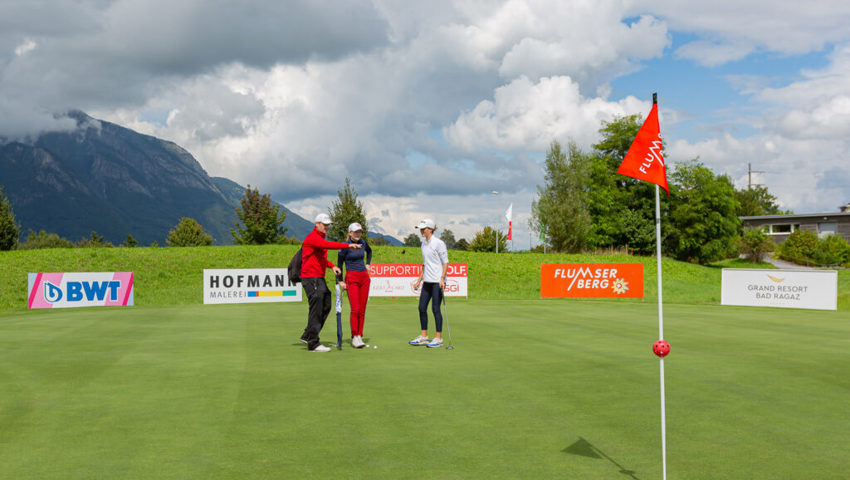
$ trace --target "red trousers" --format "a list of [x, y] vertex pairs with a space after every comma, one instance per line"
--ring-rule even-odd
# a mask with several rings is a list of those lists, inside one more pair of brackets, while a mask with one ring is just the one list
[[370, 288], [371, 280], [367, 271], [347, 271], [345, 280], [347, 287], [349, 303], [351, 312], [350, 317], [351, 333], [352, 337], [357, 336], [362, 336], [365, 318], [365, 314]]

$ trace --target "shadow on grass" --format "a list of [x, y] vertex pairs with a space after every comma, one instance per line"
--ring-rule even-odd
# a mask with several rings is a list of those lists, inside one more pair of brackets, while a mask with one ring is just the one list
[[578, 440], [561, 451], [569, 454], [582, 456], [591, 458], [606, 459], [619, 469], [619, 473], [626, 475], [635, 480], [641, 480], [635, 476], [636, 472], [625, 468], [613, 459], [582, 437]]

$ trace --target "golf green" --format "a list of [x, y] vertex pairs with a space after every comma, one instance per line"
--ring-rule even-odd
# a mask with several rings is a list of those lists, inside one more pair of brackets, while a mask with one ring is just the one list
[[[658, 335], [655, 304], [554, 300], [449, 300], [448, 311], [454, 350], [408, 346], [419, 329], [415, 299], [374, 299], [369, 303], [364, 339], [377, 348], [311, 353], [297, 340], [306, 322], [306, 304], [98, 308], [0, 313], [0, 478], [174, 478], [424, 478], [661, 479], [659, 361], [650, 351]], [[848, 399], [850, 392], [850, 313], [694, 305], [666, 305], [665, 336], [673, 350], [666, 359], [668, 479], [845, 479], [850, 473]], [[333, 313], [321, 335], [326, 345], [336, 341]]]

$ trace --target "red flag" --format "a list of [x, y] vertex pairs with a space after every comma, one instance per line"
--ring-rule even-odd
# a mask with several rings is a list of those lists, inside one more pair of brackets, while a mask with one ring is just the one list
[[506, 240], [512, 240], [512, 202], [506, 212], [505, 216], [508, 221], [509, 225], [509, 229], [507, 235]]
[[658, 117], [656, 96], [653, 94], [653, 105], [649, 115], [640, 129], [624, 159], [617, 171], [617, 173], [659, 185], [669, 194], [666, 173], [662, 151], [662, 144]]

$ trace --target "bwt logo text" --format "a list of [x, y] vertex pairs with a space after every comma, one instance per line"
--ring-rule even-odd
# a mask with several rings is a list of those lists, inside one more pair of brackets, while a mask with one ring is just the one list
[[43, 282], [43, 290], [44, 300], [49, 303], [55, 303], [61, 301], [64, 297], [67, 302], [85, 301], [102, 301], [109, 295], [108, 301], [118, 301], [118, 292], [121, 287], [121, 281], [112, 280], [114, 281], [70, 281], [66, 282], [64, 292], [61, 287], [49, 282]]

